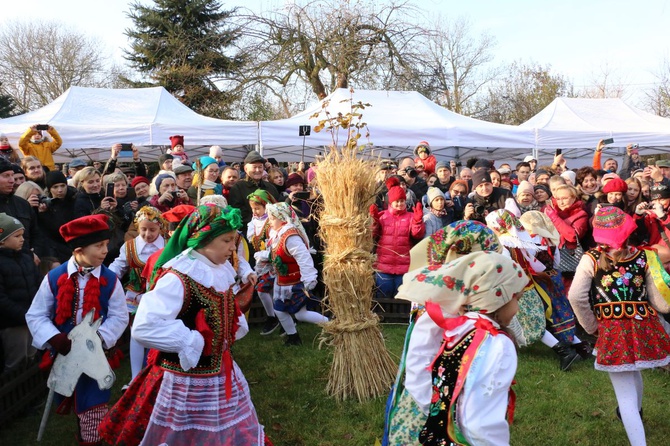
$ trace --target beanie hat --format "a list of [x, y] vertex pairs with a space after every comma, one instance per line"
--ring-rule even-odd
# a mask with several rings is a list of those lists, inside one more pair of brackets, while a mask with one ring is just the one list
[[393, 175], [386, 180], [385, 184], [388, 190], [387, 194], [389, 203], [393, 203], [395, 201], [406, 200], [406, 194], [404, 190], [400, 185], [400, 180]]
[[182, 221], [186, 217], [192, 214], [196, 208], [192, 205], [180, 204], [163, 213], [162, 215], [168, 222], [173, 223], [177, 223]]
[[54, 170], [56, 171], [49, 171], [46, 175], [45, 181], [47, 189], [48, 189], [57, 184], [68, 184], [64, 174], [60, 171]]
[[483, 169], [480, 169], [473, 173], [472, 178], [472, 185], [473, 189], [477, 187], [479, 185], [486, 182], [490, 183], [492, 182], [490, 174], [487, 170]]
[[576, 185], [576, 174], [575, 172], [570, 170], [565, 170], [560, 176], [565, 179], [570, 181], [572, 186]]
[[16, 232], [24, 228], [24, 227], [19, 220], [11, 216], [4, 213], [0, 213], [0, 242], [2, 242], [10, 236]]
[[534, 194], [534, 188], [528, 181], [524, 180], [520, 182], [517, 188], [517, 196], [522, 193], [528, 193], [532, 195]]
[[108, 221], [108, 216], [104, 214], [96, 214], [78, 218], [67, 223], [60, 228], [59, 232], [67, 244], [73, 249], [80, 247], [84, 247], [101, 241], [110, 239], [111, 233]]
[[429, 156], [431, 153], [431, 151], [429, 143], [426, 141], [421, 141], [415, 148], [414, 152], [415, 156], [418, 156], [419, 150], [420, 148], [424, 148], [427, 152]]
[[174, 135], [169, 137], [169, 138], [171, 142], [171, 147], [173, 150], [176, 145], [181, 145], [183, 148], [184, 142], [184, 136], [182, 135]]
[[159, 190], [162, 183], [165, 179], [174, 179], [174, 178], [171, 174], [165, 173], [157, 176], [154, 181], [156, 189]]
[[306, 173], [306, 178], [308, 183], [312, 183], [316, 177], [316, 166], [313, 166], [309, 168]]
[[12, 163], [6, 159], [2, 157], [0, 157], [0, 173], [3, 173], [7, 171], [11, 170], [13, 171]]
[[288, 177], [285, 183], [285, 188], [287, 189], [291, 186], [297, 184], [303, 184], [303, 186], [305, 182], [304, 178], [299, 174], [297, 173], [293, 173], [288, 176]]
[[16, 174], [20, 174], [25, 175], [25, 173], [23, 169], [17, 164], [12, 164], [12, 169], [15, 175]]
[[596, 213], [593, 224], [593, 235], [594, 239], [597, 243], [606, 245], [619, 250], [625, 243], [628, 237], [638, 228], [633, 218], [622, 210], [614, 206], [606, 206], [600, 208]]
[[[200, 161], [201, 167], [203, 170], [209, 165], [217, 163], [215, 159], [209, 156], [203, 156], [199, 159]], [[197, 170], [197, 166], [195, 162], [192, 166], [194, 170]]]
[[265, 160], [259, 153], [254, 150], [251, 150], [246, 156], [244, 160], [244, 164], [263, 163], [264, 165], [265, 161]]
[[150, 185], [150, 180], [145, 177], [141, 176], [135, 176], [131, 182], [131, 187], [133, 187], [133, 188], [138, 184], [143, 183], [147, 183], [145, 184]]
[[454, 185], [460, 185], [464, 187], [466, 191], [466, 195], [469, 194], [470, 190], [469, 185], [467, 181], [458, 179], [458, 180], [453, 181], [452, 184], [449, 189], [451, 195], [452, 188], [453, 190]]
[[223, 150], [220, 146], [216, 145], [215, 146], [211, 146], [209, 152], [209, 156], [213, 158], [220, 157], [224, 157]]
[[541, 190], [542, 190], [550, 197], [552, 196], [550, 188], [547, 185], [543, 184], [538, 184], [534, 186], [534, 191]]
[[435, 187], [429, 187], [427, 193], [428, 203], [429, 207], [431, 205], [433, 200], [439, 197], [441, 197], [445, 200], [445, 195], [439, 188]]
[[162, 169], [162, 167], [165, 161], [174, 159], [173, 155], [165, 153], [166, 154], [161, 154], [158, 158], [158, 160], [159, 168]]
[[650, 189], [650, 200], [654, 200], [666, 198], [670, 198], [670, 188], [664, 184], [654, 184]]
[[444, 168], [449, 169], [449, 164], [445, 161], [439, 161], [438, 163], [437, 161], [435, 168], [435, 172], [436, 172], [440, 169]]
[[628, 185], [621, 179], [617, 177], [612, 179], [603, 187], [602, 192], [604, 193], [617, 192], [626, 193], [628, 189]]

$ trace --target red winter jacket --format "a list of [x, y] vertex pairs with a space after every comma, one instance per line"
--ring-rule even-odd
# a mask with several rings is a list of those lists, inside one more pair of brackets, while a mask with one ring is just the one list
[[377, 242], [377, 261], [374, 266], [378, 272], [390, 274], [403, 274], [408, 272], [410, 261], [409, 252], [414, 243], [421, 240], [425, 232], [425, 227], [423, 220], [413, 221], [413, 214], [406, 211], [399, 212], [389, 208], [381, 213], [379, 220], [374, 229], [374, 237]]
[[429, 175], [435, 173], [435, 170], [437, 162], [435, 156], [431, 154], [426, 159], [422, 159], [419, 157], [415, 157], [414, 162], [415, 160], [415, 165], [418, 163], [423, 164], [424, 168], [424, 171]]
[[560, 240], [559, 247], [573, 249], [577, 248], [577, 241], [587, 233], [589, 226], [588, 214], [583, 207], [583, 202], [578, 200], [565, 210], [559, 210], [558, 206], [553, 196], [551, 200], [553, 207], [545, 205], [544, 212], [550, 218], [560, 235]]

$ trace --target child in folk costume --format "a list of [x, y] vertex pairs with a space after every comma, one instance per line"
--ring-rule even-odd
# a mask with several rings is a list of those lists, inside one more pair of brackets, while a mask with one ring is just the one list
[[[405, 386], [417, 407], [403, 415], [408, 419], [405, 439], [398, 439], [394, 444], [431, 446], [455, 444], [484, 445], [509, 445], [509, 424], [513, 410], [513, 394], [509, 391], [518, 365], [514, 342], [503, 332], [518, 309], [517, 300], [525, 285], [524, 274], [519, 265], [504, 255], [493, 252], [474, 252], [444, 264], [418, 268], [407, 273], [406, 278], [399, 290], [399, 297], [414, 300], [426, 306], [426, 314], [419, 319], [409, 341]], [[419, 324], [426, 325], [419, 330]]]
[[[520, 264], [525, 272], [528, 280], [524, 295], [520, 301], [519, 319], [524, 327], [524, 334], [529, 344], [539, 340], [544, 344], [553, 349], [560, 359], [560, 367], [562, 371], [567, 371], [580, 356], [571, 345], [581, 343], [575, 335], [574, 316], [564, 297], [551, 287], [551, 278], [545, 274], [546, 266], [536, 258], [542, 252], [547, 250], [547, 246], [535, 244], [530, 235], [516, 217], [506, 210], [497, 210], [487, 216], [486, 220], [489, 227], [497, 234], [500, 241], [505, 247], [511, 258]], [[546, 289], [551, 289], [552, 297], [547, 293]], [[535, 334], [535, 330], [539, 329], [539, 338]], [[557, 336], [561, 336], [560, 342]]]
[[163, 274], [156, 282], [154, 289], [146, 293], [139, 305], [131, 335], [151, 349], [148, 366], [141, 372], [101, 424], [102, 437], [110, 444], [137, 445], [226, 445], [253, 446], [270, 444], [258, 420], [244, 375], [232, 358], [230, 349], [235, 341], [248, 333], [248, 326], [234, 299], [235, 272], [229, 260], [236, 248], [237, 229], [241, 226], [240, 210], [203, 204], [182, 222], [170, 239], [156, 265], [156, 271], [163, 267]]
[[306, 306], [309, 298], [309, 291], [313, 290], [317, 284], [317, 273], [311, 255], [307, 236], [293, 209], [286, 202], [276, 204], [268, 204], [266, 208], [270, 225], [269, 252], [265, 255], [273, 267], [275, 278], [273, 291], [274, 307], [275, 313], [287, 335], [285, 345], [298, 345], [302, 343], [293, 320], [292, 314], [297, 320], [316, 324], [328, 322], [328, 318], [314, 311], [309, 311]]
[[[164, 236], [167, 235], [167, 222], [156, 208], [149, 206], [144, 206], [136, 212], [134, 222], [140, 235], [124, 243], [120, 250], [120, 254], [108, 268], [115, 273], [120, 280], [127, 276], [125, 283], [127, 308], [131, 319], [131, 324], [140, 300], [146, 289], [146, 280], [142, 275], [142, 271], [149, 257], [154, 253], [162, 249], [165, 244]], [[144, 347], [131, 337], [130, 346], [131, 380], [135, 378], [140, 371], [144, 360]]]
[[642, 417], [642, 405], [643, 387], [641, 370], [670, 364], [670, 339], [662, 326], [658, 312], [670, 313], [670, 290], [667, 278], [655, 251], [638, 249], [628, 244], [628, 238], [637, 228], [633, 218], [614, 206], [599, 209], [594, 218], [593, 237], [598, 246], [590, 250], [581, 258], [569, 294], [569, 300], [581, 325], [589, 334], [597, 333], [595, 370], [608, 371], [619, 406], [615, 411], [622, 421], [631, 445], [646, 445], [646, 440]]
[[[266, 190], [258, 189], [247, 196], [252, 212], [252, 219], [248, 224], [246, 237], [253, 249], [254, 253], [263, 253], [267, 248], [267, 241], [269, 237], [270, 227], [270, 223], [266, 209], [267, 204], [276, 204], [275, 198]], [[268, 335], [275, 331], [280, 325], [279, 321], [276, 316], [273, 306], [272, 292], [274, 285], [274, 277], [272, 273], [272, 266], [264, 254], [259, 254], [256, 259], [255, 271], [258, 276], [258, 281], [256, 285], [256, 290], [267, 315], [267, 319], [261, 331], [261, 335]]]
[[[68, 355], [72, 343], [67, 335], [91, 310], [95, 310], [95, 319], [104, 318], [98, 330], [104, 348], [109, 349], [114, 346], [128, 325], [128, 316], [123, 289], [116, 275], [102, 264], [106, 255], [111, 231], [106, 214], [97, 214], [72, 220], [61, 227], [60, 232], [64, 240], [73, 248], [73, 254], [69, 261], [49, 272], [43, 281], [25, 318], [33, 337], [33, 345], [40, 350], [48, 347], [57, 354]], [[81, 445], [98, 445], [101, 440], [98, 430], [98, 424], [108, 410], [107, 405], [111, 395], [110, 390], [100, 390], [96, 381], [82, 374], [71, 398], [66, 398], [59, 410], [67, 413], [67, 403], [74, 403], [74, 410], [78, 417], [78, 440]]]
[[[434, 343], [433, 349], [437, 349], [441, 341], [441, 331], [425, 313], [425, 306], [413, 303], [413, 308], [396, 379], [387, 402], [384, 437], [382, 441], [383, 446], [394, 445], [398, 446], [412, 443], [411, 438], [417, 439], [426, 417], [419, 418], [421, 413], [414, 398], [407, 390], [405, 386], [408, 346], [411, 336], [422, 336]], [[502, 248], [496, 235], [488, 227], [477, 221], [462, 220], [448, 225], [420, 242], [410, 252], [410, 271], [428, 267], [435, 268], [473, 252], [502, 252]], [[407, 281], [414, 277], [408, 272]], [[433, 357], [425, 357], [425, 361], [430, 361]]]

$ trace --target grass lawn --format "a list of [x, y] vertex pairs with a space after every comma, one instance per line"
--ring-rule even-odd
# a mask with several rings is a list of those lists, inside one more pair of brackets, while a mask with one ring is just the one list
[[[337, 403], [326, 396], [325, 390], [330, 364], [329, 350], [318, 350], [319, 327], [300, 323], [299, 330], [304, 343], [302, 347], [284, 348], [280, 337], [275, 334], [267, 338], [260, 336], [258, 327], [252, 327], [252, 332], [234, 346], [234, 356], [249, 382], [253, 401], [267, 433], [277, 446], [373, 446], [382, 435], [385, 397], [362, 404], [351, 402]], [[557, 358], [552, 351], [540, 344], [520, 351], [517, 379], [517, 409], [512, 431], [512, 446], [560, 445], [623, 446], [628, 444], [624, 430], [614, 413], [616, 402], [607, 374], [593, 370], [593, 360], [577, 363], [570, 373], [559, 372]], [[670, 399], [670, 375], [659, 371], [651, 370], [643, 373], [645, 386], [644, 413], [648, 446], [670, 444], [670, 426], [668, 406]], [[41, 407], [32, 413], [0, 428], [0, 445], [34, 445], [41, 415]], [[75, 417], [64, 417], [52, 413], [42, 444], [46, 446], [74, 445]], [[406, 325], [383, 325], [383, 332], [392, 355], [397, 358], [400, 354]], [[128, 380], [129, 368], [127, 364], [119, 371], [113, 399], [117, 398], [120, 387]]]

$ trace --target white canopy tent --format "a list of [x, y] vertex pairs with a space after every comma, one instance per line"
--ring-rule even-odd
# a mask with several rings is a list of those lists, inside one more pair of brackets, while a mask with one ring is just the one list
[[161, 87], [130, 89], [112, 89], [72, 87], [53, 102], [37, 110], [21, 115], [5, 119], [0, 122], [0, 130], [8, 136], [13, 147], [18, 148], [18, 139], [27, 128], [35, 124], [49, 124], [57, 130], [63, 139], [63, 145], [55, 155], [56, 161], [61, 162], [76, 156], [97, 160], [108, 159], [111, 145], [118, 143], [132, 143], [140, 148], [141, 157], [145, 160], [154, 160], [170, 146], [169, 136], [177, 134], [184, 135], [187, 153], [192, 160], [199, 155], [207, 154], [211, 145], [221, 145], [224, 149], [226, 160], [242, 160], [249, 148], [243, 146], [255, 146], [258, 142], [258, 124], [252, 121], [230, 121], [211, 118], [197, 114]]
[[[261, 150], [264, 156], [285, 160], [301, 160], [303, 137], [299, 135], [299, 127], [305, 125], [315, 127], [321, 119], [325, 119], [326, 111], [332, 116], [349, 113], [352, 103], [371, 104], [362, 111], [362, 121], [367, 123], [370, 134], [370, 140], [377, 154], [394, 158], [403, 155], [411, 155], [415, 146], [422, 140], [427, 140], [438, 158], [459, 158], [463, 160], [473, 156], [482, 156], [499, 160], [525, 157], [534, 148], [534, 135], [532, 130], [482, 121], [457, 114], [438, 105], [416, 92], [357, 90], [352, 94], [346, 89], [338, 89], [324, 99], [289, 119], [260, 122]], [[312, 129], [310, 136], [305, 137], [305, 159], [311, 160], [333, 142], [332, 135], [325, 131], [316, 134]], [[346, 131], [339, 130], [339, 139], [346, 138]], [[362, 137], [361, 144], [367, 142]], [[318, 117], [312, 118], [317, 113]]]
[[638, 143], [642, 154], [667, 152], [670, 145], [670, 119], [660, 117], [633, 107], [618, 99], [557, 98], [544, 109], [519, 127], [534, 131], [536, 145], [541, 163], [551, 163], [555, 149], [563, 149], [565, 159], [579, 159], [583, 165], [590, 165], [594, 150], [599, 140], [613, 137], [614, 142], [603, 151], [603, 160], [609, 157], [623, 155], [626, 145]]

